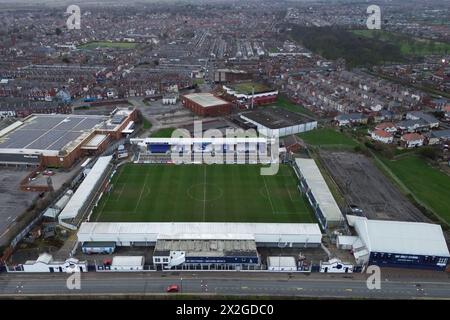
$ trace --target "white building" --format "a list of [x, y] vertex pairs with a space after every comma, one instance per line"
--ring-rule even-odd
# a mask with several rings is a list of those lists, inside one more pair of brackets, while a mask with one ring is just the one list
[[97, 185], [100, 183], [106, 172], [110, 162], [112, 160], [112, 156], [108, 156], [104, 157], [100, 157], [75, 192], [59, 215], [58, 219], [60, 224], [72, 230], [76, 230], [77, 224], [76, 218], [80, 215], [91, 197]]
[[308, 119], [298, 114], [281, 108], [273, 107], [266, 107], [255, 111], [247, 112], [240, 115], [242, 119], [256, 126], [258, 131], [263, 135], [271, 137], [275, 136], [282, 137], [309, 131], [313, 130], [317, 128], [317, 121]]
[[258, 246], [279, 247], [318, 247], [321, 243], [322, 235], [319, 226], [313, 223], [304, 223], [300, 224], [290, 223], [166, 223], [119, 223], [97, 222], [84, 222], [81, 225], [77, 234], [79, 242], [115, 242], [117, 246], [130, 246], [135, 245], [150, 246], [154, 246], [159, 239], [202, 240], [254, 240]]
[[295, 258], [291, 256], [271, 256], [267, 257], [267, 265], [268, 271], [297, 271], [297, 268]]
[[177, 97], [175, 96], [164, 96], [162, 99], [162, 103], [165, 105], [172, 105], [176, 104], [177, 100]]
[[142, 271], [144, 268], [145, 259], [144, 256], [114, 256], [112, 261], [110, 270], [113, 271], [128, 272], [135, 271]]
[[47, 253], [44, 253], [39, 256], [37, 260], [27, 261], [22, 266], [24, 272], [65, 272], [69, 273], [76, 272], [87, 272], [87, 261], [80, 261], [74, 258], [70, 258], [64, 261], [54, 261], [53, 256]]
[[323, 229], [327, 229], [329, 227], [337, 226], [345, 220], [335, 200], [318, 167], [313, 159], [306, 159], [296, 158], [294, 169], [300, 181], [300, 186], [302, 190], [306, 195], [310, 204], [312, 207], [319, 222]]
[[437, 270], [445, 270], [449, 259], [450, 255], [442, 229], [440, 225], [427, 223], [375, 220], [369, 220], [363, 217], [347, 215], [348, 224], [353, 227], [358, 235], [358, 239], [352, 244], [352, 251], [358, 264], [376, 265], [388, 267], [394, 267], [417, 268]]
[[417, 133], [407, 133], [402, 136], [401, 139], [400, 138], [402, 144], [407, 148], [413, 148], [422, 146], [424, 143], [424, 136], [421, 135]]
[[388, 144], [392, 143], [394, 138], [393, 139], [393, 135], [389, 132], [382, 130], [375, 130], [371, 132], [371, 137], [373, 140]]
[[338, 259], [334, 258], [326, 262], [321, 262], [320, 265], [320, 272], [325, 273], [351, 273], [353, 272], [353, 268], [354, 266], [350, 263], [345, 263]]

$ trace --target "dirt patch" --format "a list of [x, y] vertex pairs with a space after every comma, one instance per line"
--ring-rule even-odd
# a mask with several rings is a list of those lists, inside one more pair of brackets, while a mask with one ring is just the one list
[[341, 152], [321, 151], [320, 155], [326, 168], [337, 184], [348, 204], [356, 205], [363, 209], [364, 213], [369, 219], [409, 221], [422, 222], [431, 222], [419, 209], [415, 207], [375, 165], [370, 158], [361, 154], [346, 152]]
[[0, 168], [0, 245], [4, 245], [8, 243], [9, 240], [7, 235], [8, 231], [12, 225], [18, 222], [19, 218], [33, 203], [38, 197], [38, 193], [34, 192], [20, 191], [19, 186], [20, 182], [31, 170], [25, 170], [9, 168]]

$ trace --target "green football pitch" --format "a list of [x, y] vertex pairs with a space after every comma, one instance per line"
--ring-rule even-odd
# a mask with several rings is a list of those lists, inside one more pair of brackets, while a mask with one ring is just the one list
[[117, 222], [275, 222], [290, 223], [314, 222], [313, 213], [306, 200], [297, 189], [297, 179], [291, 167], [282, 164], [278, 173], [273, 176], [261, 176], [259, 165], [172, 165], [128, 164], [118, 169], [111, 182], [112, 186], [109, 191], [104, 193], [102, 198], [96, 207], [90, 221]]

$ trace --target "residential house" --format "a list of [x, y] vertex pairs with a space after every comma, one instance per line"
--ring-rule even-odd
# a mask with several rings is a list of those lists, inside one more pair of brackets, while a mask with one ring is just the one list
[[375, 130], [380, 130], [391, 133], [395, 133], [397, 130], [396, 126], [394, 123], [390, 122], [385, 122], [378, 124], [375, 128]]
[[389, 132], [382, 130], [374, 130], [371, 134], [371, 136], [373, 140], [388, 144], [392, 143], [393, 141], [393, 134]]
[[445, 119], [446, 121], [450, 121], [450, 106], [445, 106], [443, 110], [445, 114]]
[[446, 143], [450, 141], [450, 129], [446, 129], [448, 130], [444, 130], [434, 131], [430, 132], [427, 136], [428, 144], [433, 145], [441, 143]]
[[443, 98], [437, 98], [439, 99], [434, 99], [431, 101], [431, 105], [437, 110], [442, 110], [446, 107], [450, 107], [450, 100]]
[[368, 118], [368, 117], [361, 113], [350, 113], [348, 114], [343, 114], [339, 115], [334, 118], [338, 126], [345, 126], [363, 124], [367, 124]]
[[423, 120], [428, 123], [428, 125], [430, 129], [439, 127], [439, 120], [437, 119], [433, 116], [425, 113], [421, 111], [413, 111], [407, 113], [406, 118], [408, 120]]
[[417, 119], [419, 120], [404, 120], [399, 122], [396, 126], [398, 131], [407, 132], [418, 132], [427, 131], [429, 128], [429, 123], [422, 119]]
[[423, 146], [425, 138], [423, 135], [416, 133], [406, 133], [408, 134], [404, 134], [401, 138], [401, 145], [407, 148], [411, 148]]

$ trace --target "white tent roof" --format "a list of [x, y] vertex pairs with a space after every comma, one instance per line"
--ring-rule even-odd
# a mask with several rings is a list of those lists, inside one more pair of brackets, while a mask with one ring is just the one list
[[312, 193], [327, 221], [334, 221], [338, 222], [343, 220], [343, 216], [324, 179], [318, 167], [313, 159], [305, 159], [297, 158], [295, 160], [298, 167], [302, 175], [306, 181]]
[[291, 256], [269, 256], [267, 259], [268, 266], [281, 267], [296, 267], [296, 265], [295, 258]]
[[143, 256], [114, 256], [112, 262], [112, 266], [117, 266], [115, 267], [124, 266], [143, 266], [145, 260]]
[[95, 187], [97, 183], [105, 171], [113, 156], [107, 156], [105, 157], [100, 157], [92, 168], [89, 173], [80, 185], [59, 216], [59, 220], [69, 219], [73, 219], [78, 215], [80, 210], [88, 199]]
[[294, 241], [303, 238], [307, 239], [310, 243], [320, 243], [322, 234], [318, 225], [311, 223], [298, 224], [290, 223], [166, 223], [124, 223], [94, 222], [83, 222], [80, 227], [77, 235], [80, 242], [91, 241], [155, 241], [159, 239], [210, 240], [225, 240], [229, 239], [238, 240], [252, 240], [252, 239], [264, 241], [277, 241], [281, 238], [286, 239], [286, 236], [290, 236], [290, 241]]
[[381, 220], [368, 220], [367, 218], [350, 215], [347, 215], [348, 223], [353, 226], [369, 251], [374, 252], [420, 255], [450, 257], [449, 251], [444, 236], [441, 226], [436, 224], [413, 222], [387, 221]]

